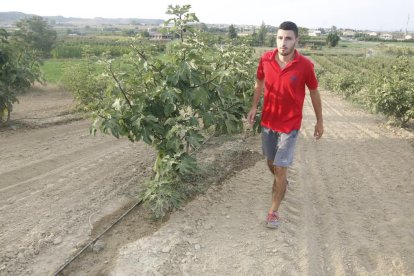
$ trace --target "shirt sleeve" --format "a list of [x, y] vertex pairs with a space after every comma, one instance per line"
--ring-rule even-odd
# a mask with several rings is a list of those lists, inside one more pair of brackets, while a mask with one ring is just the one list
[[308, 72], [306, 82], [306, 86], [307, 86], [309, 90], [316, 90], [318, 87], [318, 81], [316, 77], [316, 73], [315, 72], [313, 63], [310, 63], [310, 65], [308, 68]]
[[259, 80], [263, 80], [265, 76], [264, 72], [263, 63], [263, 57], [261, 57], [259, 62], [256, 74], [257, 79]]

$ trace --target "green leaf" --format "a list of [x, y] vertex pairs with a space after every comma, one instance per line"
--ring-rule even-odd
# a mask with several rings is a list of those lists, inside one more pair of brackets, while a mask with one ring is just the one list
[[195, 172], [197, 168], [196, 160], [190, 156], [185, 154], [182, 155], [181, 161], [179, 165], [179, 170], [180, 174], [184, 175], [186, 174], [190, 174]]
[[166, 146], [166, 150], [172, 152], [176, 152], [182, 147], [182, 143], [181, 140], [175, 137], [167, 140]]
[[176, 106], [174, 104], [168, 103], [164, 106], [164, 113], [166, 117], [167, 115], [167, 117], [171, 115], [176, 109]]
[[187, 137], [186, 139], [189, 144], [194, 147], [199, 147], [204, 141], [204, 136], [197, 132], [191, 131]]
[[209, 91], [203, 87], [197, 87], [199, 88], [194, 89], [193, 93], [193, 97], [192, 97], [194, 101], [193, 100], [194, 105], [198, 106], [200, 105], [204, 106], [208, 104], [208, 101]]
[[202, 113], [203, 125], [207, 128], [215, 124], [215, 117], [209, 110], [208, 112]]

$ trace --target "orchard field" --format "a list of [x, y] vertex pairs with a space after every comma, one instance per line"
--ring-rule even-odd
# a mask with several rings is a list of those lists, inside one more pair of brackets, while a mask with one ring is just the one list
[[[86, 48], [88, 54], [100, 54], [115, 46], [112, 76], [126, 100], [106, 101], [101, 92], [114, 90], [96, 89], [101, 98], [87, 98], [89, 90], [80, 89], [72, 95], [63, 85], [79, 69], [87, 69], [101, 76], [105, 69], [101, 62], [92, 66], [76, 56], [79, 42], [72, 41], [55, 49], [54, 58], [46, 60], [41, 67], [49, 84], [45, 86], [37, 84], [19, 98], [14, 107], [10, 124], [0, 129], [0, 249], [0, 275], [49, 275], [58, 272], [63, 275], [414, 275], [412, 257], [414, 253], [414, 184], [414, 141], [412, 111], [413, 46], [401, 43], [341, 42], [336, 48], [298, 49], [313, 60], [320, 80], [325, 122], [325, 135], [319, 142], [313, 139], [314, 116], [309, 97], [306, 98], [303, 123], [294, 164], [290, 172], [288, 190], [280, 211], [283, 223], [275, 232], [264, 228], [264, 220], [270, 199], [272, 178], [261, 155], [261, 141], [239, 116], [244, 102], [217, 88], [222, 86], [243, 90], [247, 84], [247, 71], [238, 71], [239, 57], [224, 50], [220, 61], [214, 60], [214, 52], [200, 40], [197, 47], [156, 45], [154, 59], [145, 56], [144, 48], [136, 49], [137, 64], [119, 61], [127, 47], [125, 42]], [[180, 206], [172, 206], [161, 219], [154, 220], [154, 205], [139, 205], [114, 225], [120, 216], [136, 204], [138, 195], [148, 190], [148, 182], [157, 184], [175, 180], [177, 176], [166, 174], [169, 170], [191, 169], [191, 158], [195, 159], [199, 165], [196, 173], [179, 179], [186, 185], [188, 195]], [[167, 130], [168, 139], [157, 141], [170, 147], [155, 147], [148, 129], [127, 129], [130, 110], [138, 109], [135, 94], [145, 103], [155, 103], [161, 97], [169, 106], [154, 105], [153, 114], [161, 107], [168, 116], [158, 115], [166, 126], [175, 115], [179, 131], [173, 126]], [[98, 114], [108, 120], [103, 123], [115, 137], [97, 132], [95, 137], [90, 134], [91, 120], [89, 113], [80, 111], [78, 99], [85, 100], [83, 110], [97, 106], [108, 112]], [[208, 123], [213, 118], [220, 121], [219, 132], [202, 141], [198, 134], [199, 120]], [[221, 92], [215, 98], [200, 97], [189, 103], [187, 97], [180, 98], [187, 84], [202, 95], [210, 94], [199, 87]], [[216, 101], [226, 106], [213, 106], [222, 117], [211, 114], [191, 120], [184, 117], [197, 109], [195, 116], [205, 112], [204, 107]], [[131, 64], [154, 70], [139, 70], [140, 78], [121, 72]], [[80, 75], [72, 81], [87, 85], [106, 84], [107, 79], [82, 79]], [[171, 160], [162, 155], [174, 146], [184, 158]], [[143, 113], [140, 124], [153, 123], [152, 128], [161, 131], [154, 118]], [[172, 70], [175, 52], [183, 53], [179, 70]], [[241, 126], [247, 127], [242, 133], [221, 134]], [[174, 133], [184, 134], [187, 143], [181, 145]], [[86, 246], [111, 225], [111, 229], [87, 248]], [[163, 82], [164, 70], [154, 73], [163, 66], [169, 69], [167, 77]], [[195, 75], [193, 68], [203, 68], [204, 76]], [[122, 88], [135, 85], [147, 93]], [[85, 248], [84, 252], [69, 264], [70, 259]], [[188, 104], [184, 109], [176, 109], [177, 103]], [[166, 158], [171, 161], [165, 169], [162, 162]], [[403, 97], [395, 97], [395, 91], [403, 91]], [[124, 124], [115, 124], [111, 119], [115, 117]], [[171, 190], [159, 190], [169, 197]], [[238, 107], [237, 112], [230, 113], [229, 108]], [[158, 191], [156, 186], [150, 186], [149, 191]], [[159, 55], [164, 50], [172, 55]], [[139, 112], [148, 112], [145, 105]], [[192, 148], [191, 155], [183, 149]], [[256, 48], [258, 54], [265, 48]], [[208, 128], [203, 134], [212, 134]], [[97, 37], [90, 41], [103, 41]]]
[[[82, 255], [64, 271], [64, 275], [99, 275], [112, 273], [116, 275], [159, 273], [163, 275], [198, 274], [210, 275], [271, 274], [373, 274], [408, 275], [414, 272], [411, 260], [414, 253], [413, 220], [413, 134], [405, 130], [387, 126], [383, 118], [365, 113], [327, 91], [322, 91], [326, 129], [324, 140], [315, 142], [312, 137], [314, 120], [310, 104], [306, 102], [303, 127], [285, 201], [281, 210], [284, 222], [277, 231], [266, 230], [263, 223], [269, 197], [271, 177], [260, 154], [260, 137], [247, 135], [218, 138], [207, 143], [199, 154], [206, 171], [196, 182], [209, 188], [163, 221], [153, 221], [150, 212], [143, 207], [136, 209]], [[148, 177], [155, 156], [153, 151], [142, 142], [136, 143], [101, 135], [94, 137], [89, 134], [90, 121], [70, 115], [74, 104], [71, 95], [57, 88], [36, 88], [22, 98], [15, 115], [16, 130], [4, 130], [0, 132], [2, 158], [7, 155], [9, 162], [1, 162], [0, 173], [1, 198], [0, 275], [51, 275], [72, 256], [113, 222], [135, 202], [135, 194], [143, 189], [140, 184]]]

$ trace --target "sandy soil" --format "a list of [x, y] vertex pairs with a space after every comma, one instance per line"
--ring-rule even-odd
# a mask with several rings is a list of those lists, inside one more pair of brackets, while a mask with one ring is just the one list
[[[414, 275], [414, 219], [414, 159], [411, 133], [405, 133], [405, 138], [387, 128], [375, 117], [356, 110], [336, 97], [324, 93], [325, 121], [326, 133], [323, 140], [316, 142], [313, 138], [313, 113], [308, 100], [305, 109], [305, 116], [295, 163], [290, 172], [288, 191], [280, 211], [284, 223], [276, 230], [264, 228], [264, 219], [269, 206], [271, 177], [263, 161], [259, 161], [253, 167], [243, 170], [217, 187], [213, 187], [190, 203], [182, 210], [173, 214], [167, 223], [154, 234], [134, 241], [121, 248], [113, 267], [109, 270], [108, 275]], [[258, 138], [253, 148], [260, 152], [260, 142]]]
[[79, 116], [70, 112], [74, 106], [71, 96], [55, 87], [44, 88], [38, 87], [23, 97], [12, 115], [12, 127], [0, 131], [0, 150], [1, 154], [0, 175], [0, 275], [49, 275], [62, 264], [73, 253], [81, 247], [90, 237], [94, 224], [109, 214], [131, 202], [140, 188], [137, 184], [147, 176], [152, 163], [153, 153], [151, 149], [143, 144], [133, 144], [126, 140], [118, 140], [110, 136], [101, 135], [93, 136], [89, 134], [89, 120], [79, 120]]
[[[387, 127], [381, 118], [358, 111], [337, 97], [323, 92], [326, 133], [322, 141], [313, 141], [313, 113], [308, 100], [294, 165], [290, 170], [288, 190], [280, 211], [283, 222], [278, 230], [265, 229], [264, 220], [270, 201], [271, 177], [260, 154], [260, 136], [211, 139], [197, 155], [201, 164], [201, 173], [193, 182], [206, 191], [162, 221], [154, 222], [145, 206], [135, 209], [65, 270], [63, 275], [414, 275], [414, 219], [414, 168], [413, 133]], [[38, 88], [22, 98], [13, 115], [13, 127], [0, 130], [0, 249], [0, 275], [50, 275], [136, 201], [135, 196], [142, 188], [139, 184], [149, 175], [154, 156], [150, 148], [142, 144], [102, 135], [90, 136], [88, 132], [89, 122], [72, 113], [73, 105], [71, 96], [57, 88]]]

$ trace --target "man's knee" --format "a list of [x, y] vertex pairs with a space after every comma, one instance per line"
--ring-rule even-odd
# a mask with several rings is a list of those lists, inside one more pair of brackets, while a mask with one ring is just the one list
[[274, 171], [276, 175], [276, 177], [280, 176], [281, 177], [285, 176], [287, 171], [287, 167], [275, 166], [274, 167]]
[[275, 166], [273, 164], [273, 160], [271, 160], [267, 159], [267, 163], [268, 167], [272, 174], [275, 174]]

